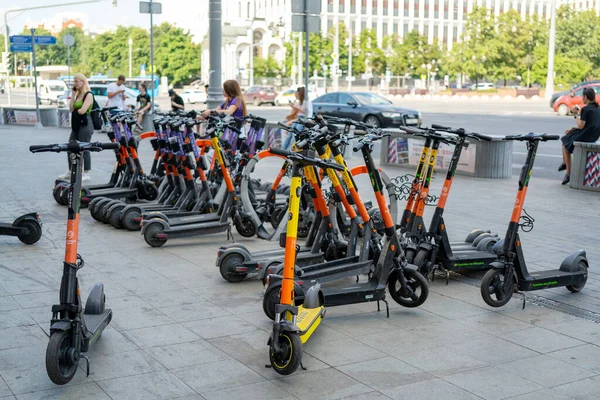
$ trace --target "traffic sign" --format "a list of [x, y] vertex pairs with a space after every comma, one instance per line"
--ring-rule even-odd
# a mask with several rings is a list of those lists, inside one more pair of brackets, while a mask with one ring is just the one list
[[66, 34], [63, 38], [63, 44], [69, 47], [74, 45], [73, 44], [75, 43], [74, 36], [70, 34]]
[[10, 43], [13, 44], [31, 44], [32, 42], [32, 37], [27, 35], [12, 35], [14, 36], [10, 36]]
[[309, 0], [292, 0], [292, 13], [305, 14], [306, 6], [308, 6], [308, 14], [321, 14], [321, 1]]
[[35, 36], [35, 44], [40, 45], [52, 45], [57, 43], [57, 41], [56, 37], [52, 36]]
[[[40, 45], [52, 45], [57, 43], [56, 37], [52, 36], [34, 36], [34, 40], [35, 44]], [[24, 35], [14, 35], [10, 37], [10, 44], [32, 44], [32, 37]]]
[[11, 43], [10, 46], [10, 51], [15, 53], [24, 52], [31, 52], [33, 51], [32, 47], [33, 47], [31, 43], [27, 44], [28, 43], [23, 44], [15, 43]]
[[[293, 14], [292, 17], [292, 31], [297, 32], [306, 32], [307, 30], [305, 26], [305, 15]], [[320, 27], [321, 21], [320, 17], [312, 15], [308, 17], [308, 32], [315, 33], [320, 31]]]
[[140, 13], [157, 14], [161, 14], [162, 12], [162, 3], [154, 2], [150, 2], [140, 1], [139, 6], [139, 11]]

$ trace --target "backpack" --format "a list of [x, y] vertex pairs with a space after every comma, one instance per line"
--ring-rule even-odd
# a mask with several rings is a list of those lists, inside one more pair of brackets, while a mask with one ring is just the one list
[[[104, 124], [103, 123], [101, 115], [100, 108], [94, 97], [93, 96], [92, 110], [90, 114], [92, 121], [94, 130], [101, 130]], [[84, 96], [83, 101], [85, 101], [85, 97], [88, 93], [92, 93], [91, 92], [87, 92]]]

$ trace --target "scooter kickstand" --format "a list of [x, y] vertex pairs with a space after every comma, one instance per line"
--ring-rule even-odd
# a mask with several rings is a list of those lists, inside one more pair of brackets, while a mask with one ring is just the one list
[[301, 360], [300, 365], [301, 369], [303, 370], [307, 370], [306, 366], [305, 368], [302, 362]]
[[231, 230], [231, 226], [229, 226], [229, 228], [227, 230], [227, 240], [231, 240], [229, 239], [231, 238], [232, 243], [235, 243], [234, 237], [232, 232]]
[[80, 355], [80, 358], [86, 360], [86, 376], [89, 376], [90, 374], [90, 365], [89, 358], [85, 355]]
[[522, 310], [526, 309], [525, 308], [526, 302], [526, 298], [525, 293], [521, 292], [516, 292], [522, 295], [523, 299]]
[[448, 270], [446, 270], [446, 287], [449, 283], [450, 271]]
[[385, 303], [386, 307], [387, 318], [389, 318], [390, 314], [389, 307], [389, 305], [386, 299], [382, 299], [383, 302]]

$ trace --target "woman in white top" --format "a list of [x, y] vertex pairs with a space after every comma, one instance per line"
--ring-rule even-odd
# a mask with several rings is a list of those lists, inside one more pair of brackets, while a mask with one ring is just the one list
[[[308, 98], [306, 91], [304, 87], [298, 87], [295, 93], [295, 96], [298, 102], [294, 103], [290, 102], [290, 107], [292, 108], [292, 112], [286, 118], [288, 125], [292, 125], [301, 117], [305, 119], [311, 118], [313, 114], [313, 110], [311, 101]], [[294, 141], [296, 135], [291, 131], [286, 138], [282, 146], [283, 149], [289, 149]], [[297, 124], [297, 129], [302, 129], [302, 124]]]

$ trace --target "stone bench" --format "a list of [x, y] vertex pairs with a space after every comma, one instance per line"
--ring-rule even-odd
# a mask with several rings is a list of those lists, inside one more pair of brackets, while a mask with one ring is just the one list
[[600, 192], [600, 141], [595, 143], [581, 142], [574, 142], [574, 149], [572, 157], [572, 164], [569, 187], [573, 188]]
[[[3, 124], [12, 125], [29, 125], [34, 126], [37, 122], [37, 115], [35, 106], [2, 106], [0, 109], [2, 117], [1, 119]], [[40, 112], [41, 124], [44, 126], [59, 126], [58, 116], [56, 111], [56, 107], [46, 106], [40, 106]]]
[[[512, 177], [513, 147], [513, 141], [503, 141], [501, 137], [492, 137], [493, 141], [471, 141], [469, 146], [462, 151], [457, 173], [482, 178], [492, 178], [497, 179], [508, 178]], [[424, 139], [416, 138], [397, 129], [385, 129], [391, 136], [383, 138], [381, 142], [380, 165], [416, 168], [419, 160]], [[280, 147], [287, 133], [281, 131], [276, 122], [268, 122], [265, 128], [263, 140], [267, 146]], [[452, 157], [453, 149], [442, 144], [438, 152], [436, 170], [446, 170]], [[347, 151], [347, 155], [351, 157], [351, 151]]]

